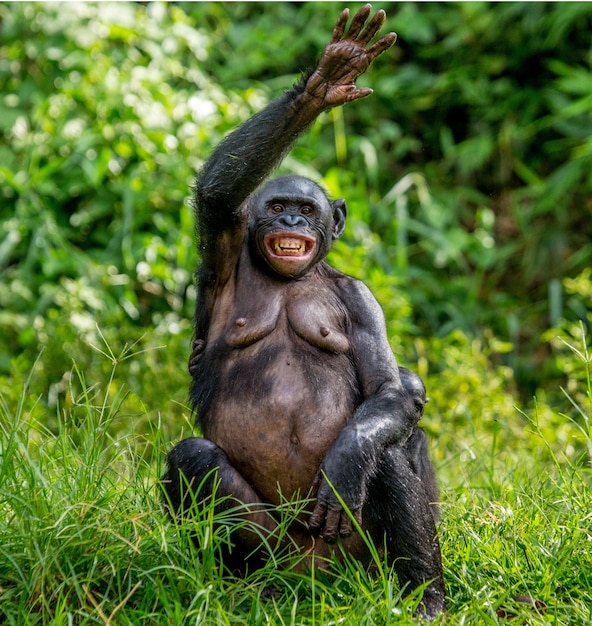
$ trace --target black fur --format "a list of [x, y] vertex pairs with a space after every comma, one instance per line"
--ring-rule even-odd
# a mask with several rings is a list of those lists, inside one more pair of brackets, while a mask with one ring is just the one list
[[[297, 139], [322, 111], [327, 88], [343, 74], [348, 89], [352, 69], [358, 61], [363, 72], [367, 40], [361, 25], [370, 10], [365, 6], [354, 19], [351, 36], [332, 42], [315, 72], [231, 133], [208, 159], [194, 188], [200, 257], [194, 345], [188, 366], [192, 377], [190, 398], [204, 437], [180, 442], [169, 455], [164, 483], [172, 516], [186, 514], [192, 503], [211, 498], [214, 478], [207, 473], [217, 467], [218, 493], [244, 505], [244, 518], [255, 523], [267, 542], [241, 525], [232, 530], [234, 549], [231, 566], [237, 566], [236, 554], [252, 563], [264, 556], [263, 544], [283, 548], [287, 542], [277, 535], [276, 507], [283, 497], [310, 497], [312, 504], [289, 534], [305, 555], [312, 551], [321, 559], [332, 554], [327, 545], [341, 539], [354, 558], [368, 559], [367, 549], [357, 539], [340, 499], [386, 553], [407, 591], [426, 583], [422, 613], [431, 619], [444, 609], [444, 583], [436, 528], [438, 491], [424, 432], [418, 427], [427, 399], [424, 384], [416, 374], [398, 366], [388, 343], [383, 313], [366, 286], [328, 266], [323, 259], [345, 226], [345, 200], [331, 201], [317, 184], [298, 176], [283, 177], [259, 187]], [[372, 32], [380, 28], [380, 11], [367, 28]], [[310, 81], [318, 86], [322, 87], [309, 94]], [[342, 31], [343, 13], [335, 30]]]

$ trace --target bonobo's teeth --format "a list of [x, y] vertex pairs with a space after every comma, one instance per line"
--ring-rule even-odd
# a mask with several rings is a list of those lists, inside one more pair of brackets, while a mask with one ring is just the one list
[[275, 241], [274, 247], [276, 254], [280, 255], [299, 256], [303, 255], [306, 250], [306, 244], [301, 240], [293, 238], [283, 238]]

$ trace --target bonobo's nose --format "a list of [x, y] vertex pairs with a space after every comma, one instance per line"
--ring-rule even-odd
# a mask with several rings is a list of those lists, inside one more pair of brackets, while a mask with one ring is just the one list
[[302, 227], [306, 226], [306, 222], [305, 218], [300, 215], [286, 213], [281, 216], [278, 221], [283, 225], [289, 227], [289, 228]]

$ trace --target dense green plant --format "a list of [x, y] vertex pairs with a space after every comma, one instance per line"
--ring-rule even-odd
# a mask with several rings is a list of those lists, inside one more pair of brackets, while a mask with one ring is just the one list
[[[156, 10], [137, 12], [132, 5], [112, 6], [78, 5], [67, 8], [47, 5], [2, 6], [2, 50], [0, 70], [4, 87], [1, 105], [0, 178], [3, 182], [0, 196], [0, 273], [1, 340], [0, 367], [6, 371], [11, 355], [30, 347], [29, 355], [45, 345], [53, 362], [53, 383], [69, 370], [72, 351], [65, 357], [52, 343], [53, 338], [68, 348], [80, 336], [93, 336], [96, 321], [112, 328], [127, 322], [163, 323], [173, 328], [180, 315], [190, 316], [184, 295], [189, 287], [194, 261], [190, 209], [183, 203], [191, 171], [191, 156], [198, 140], [188, 100], [195, 90], [186, 91], [189, 71], [181, 61], [196, 44], [194, 34], [179, 18], [175, 43], [180, 54], [173, 59], [166, 56]], [[138, 339], [136, 332], [119, 344]], [[190, 82], [201, 79], [195, 68]], [[166, 12], [159, 17], [172, 27]]]
[[[193, 172], [225, 131], [250, 114], [313, 63], [335, 19], [336, 6], [329, 3], [286, 4], [211, 3], [194, 5], [76, 5], [63, 10], [60, 5], [3, 5], [0, 69], [4, 87], [0, 107], [0, 274], [0, 367], [7, 372], [11, 356], [28, 348], [31, 355], [72, 321], [72, 336], [58, 340], [67, 346], [95, 326], [158, 324], [174, 329], [193, 310], [192, 274], [195, 264], [191, 211], [186, 200]], [[456, 328], [472, 334], [488, 327], [513, 346], [506, 358], [530, 393], [553, 368], [540, 368], [539, 334], [562, 318], [586, 320], [577, 297], [564, 298], [562, 284], [590, 263], [589, 207], [591, 158], [590, 49], [587, 33], [591, 18], [587, 5], [471, 4], [389, 5], [389, 25], [399, 32], [399, 42], [389, 57], [379, 59], [372, 72], [373, 99], [326, 115], [292, 154], [285, 167], [323, 179], [330, 191], [348, 197], [352, 216], [347, 243], [366, 246], [375, 231], [372, 257], [364, 266], [380, 285], [379, 272], [398, 275], [392, 284], [408, 295], [393, 299], [392, 331], [445, 334]], [[50, 349], [58, 379], [68, 370], [68, 358]], [[353, 271], [346, 255], [340, 254], [340, 268]], [[383, 289], [386, 308], [391, 299]]]

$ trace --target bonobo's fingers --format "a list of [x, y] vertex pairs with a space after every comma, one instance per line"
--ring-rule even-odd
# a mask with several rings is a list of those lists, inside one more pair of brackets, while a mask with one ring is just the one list
[[342, 509], [336, 510], [328, 510], [326, 515], [324, 529], [321, 535], [325, 542], [331, 544], [336, 542], [339, 533]]
[[343, 538], [348, 537], [352, 534], [352, 522], [349, 516], [345, 511], [343, 511], [341, 517], [339, 525], [339, 536]]
[[358, 37], [358, 41], [365, 45], [370, 42], [383, 25], [386, 19], [386, 14], [383, 10], [379, 10], [372, 18], [362, 33]]
[[309, 522], [309, 526], [312, 534], [316, 536], [320, 534], [322, 528], [325, 520], [327, 509], [326, 505], [317, 503], [310, 518]]
[[373, 59], [377, 57], [394, 45], [397, 39], [397, 33], [391, 32], [384, 36], [376, 42], [367, 50], [367, 54]]
[[[353, 531], [353, 522], [349, 515], [343, 510], [339, 528], [339, 533], [340, 537], [347, 537], [351, 535]], [[361, 527], [362, 521], [362, 508], [352, 509], [350, 512], [357, 524]]]
[[335, 43], [341, 39], [344, 33], [347, 22], [349, 18], [349, 8], [345, 8], [341, 13], [336, 23], [332, 34], [331, 43]]
[[[360, 33], [371, 10], [371, 5], [368, 4], [359, 11], [354, 18], [345, 38], [347, 40], [355, 40], [356, 43], [365, 47], [375, 36], [383, 26], [386, 19], [386, 13], [381, 9], [374, 15], [361, 34]], [[385, 35], [365, 52], [374, 58], [392, 46], [396, 40], [396, 33], [392, 32]], [[339, 41], [335, 38], [336, 32], [343, 34], [343, 26], [341, 23], [343, 16], [342, 12], [334, 30], [332, 42]], [[338, 24], [340, 27], [338, 32], [337, 28]]]
[[[366, 4], [358, 11], [354, 17], [347, 33], [346, 38], [351, 39], [357, 38], [365, 23], [370, 13], [372, 8], [370, 4]], [[384, 11], [380, 11], [376, 14], [382, 13], [381, 25], [383, 21], [384, 23], [385, 15]], [[360, 42], [364, 42], [361, 38]], [[377, 17], [375, 17], [372, 21]]]
[[[312, 514], [309, 523], [310, 532], [315, 536], [319, 535], [329, 544], [335, 543], [338, 537], [342, 538], [349, 537], [353, 531], [353, 524], [351, 518], [343, 508], [330, 509], [325, 505], [321, 504], [317, 504]], [[352, 514], [357, 523], [361, 525], [361, 509], [355, 509]]]
[[342, 97], [344, 102], [351, 102], [359, 99], [364, 98], [372, 94], [373, 90], [369, 88], [359, 88], [354, 85], [344, 86], [342, 92]]
[[192, 351], [189, 359], [188, 366], [189, 373], [194, 376], [199, 361], [205, 348], [205, 343], [202, 339], [197, 339], [193, 342]]

